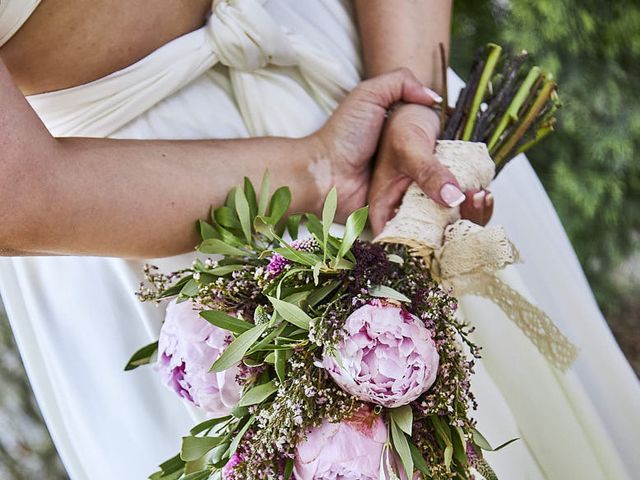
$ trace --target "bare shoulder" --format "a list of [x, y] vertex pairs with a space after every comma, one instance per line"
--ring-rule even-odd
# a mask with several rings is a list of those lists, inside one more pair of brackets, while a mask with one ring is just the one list
[[90, 82], [134, 63], [168, 42], [203, 25], [212, 0], [100, 0], [48, 0], [42, 2], [22, 28], [0, 50], [0, 56], [11, 73], [15, 82], [25, 95], [62, 89]]

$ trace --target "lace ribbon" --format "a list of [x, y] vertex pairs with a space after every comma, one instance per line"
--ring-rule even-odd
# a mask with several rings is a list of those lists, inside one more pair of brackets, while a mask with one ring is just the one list
[[[562, 371], [569, 369], [577, 355], [577, 349], [554, 324], [547, 314], [527, 300], [524, 296], [497, 277], [495, 273], [520, 260], [519, 254], [502, 227], [482, 227], [460, 218], [459, 209], [446, 209], [431, 201], [416, 185], [412, 185], [406, 193], [399, 211], [374, 241], [410, 245], [413, 254], [423, 257], [430, 264], [433, 276], [444, 288], [451, 289], [455, 296], [472, 295], [483, 297], [493, 301], [523, 332], [549, 362]], [[494, 175], [494, 167], [484, 144], [456, 141], [439, 141], [436, 150], [436, 155], [440, 161], [451, 169], [463, 189], [487, 187]]]

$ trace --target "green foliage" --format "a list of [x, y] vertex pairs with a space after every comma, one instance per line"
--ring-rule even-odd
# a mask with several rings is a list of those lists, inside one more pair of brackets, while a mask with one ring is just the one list
[[512, 0], [508, 3], [473, 0], [461, 0], [456, 3], [452, 52], [452, 66], [462, 73], [468, 70], [475, 45], [496, 41], [510, 45], [515, 50], [525, 49], [534, 54], [536, 63], [555, 73], [564, 104], [555, 133], [529, 152], [529, 158], [547, 188], [603, 308], [610, 311], [616, 297], [623, 292], [611, 282], [611, 274], [616, 265], [638, 246], [637, 233], [640, 228], [640, 160], [634, 155], [640, 143], [640, 29], [640, 4], [632, 0], [613, 2], [566, 0]]

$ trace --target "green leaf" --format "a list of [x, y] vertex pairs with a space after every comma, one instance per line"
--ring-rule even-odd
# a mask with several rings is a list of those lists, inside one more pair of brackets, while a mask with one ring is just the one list
[[297, 239], [299, 231], [299, 226], [302, 218], [302, 214], [296, 214], [289, 216], [286, 223], [287, 229], [292, 240]]
[[384, 285], [376, 285], [369, 290], [369, 294], [372, 296], [382, 298], [386, 298], [408, 303], [411, 303], [411, 300], [403, 294], [392, 288]]
[[342, 258], [348, 252], [355, 241], [360, 236], [366, 225], [368, 214], [368, 207], [362, 207], [351, 214], [347, 219], [345, 226], [345, 230], [340, 248], [338, 252], [337, 258]]
[[218, 233], [221, 241], [229, 245], [239, 247], [244, 245], [243, 241], [236, 236], [236, 234], [216, 223], [214, 227]]
[[429, 478], [431, 477], [431, 473], [427, 463], [423, 455], [417, 446], [410, 440], [408, 442], [412, 458], [415, 466], [425, 477]]
[[451, 465], [453, 457], [454, 450], [452, 444], [448, 444], [445, 448], [444, 453], [444, 464], [447, 469], [449, 469]]
[[182, 444], [180, 456], [182, 460], [188, 462], [197, 460], [206, 454], [215, 447], [221, 443], [221, 437], [199, 437], [189, 436], [182, 438]]
[[316, 306], [337, 288], [342, 284], [339, 280], [332, 280], [317, 288], [311, 291], [306, 300], [308, 304], [312, 307]]
[[325, 253], [325, 259], [326, 257], [326, 248], [329, 231], [335, 217], [337, 206], [337, 191], [335, 185], [329, 192], [325, 200], [322, 213], [322, 246]]
[[277, 376], [280, 382], [284, 382], [286, 375], [286, 363], [289, 351], [276, 350], [274, 351], [275, 359], [275, 368]]
[[278, 253], [287, 259], [300, 264], [312, 267], [316, 264], [319, 259], [319, 257], [313, 254], [306, 252], [301, 251], [297, 251], [292, 248], [285, 243], [284, 243], [282, 248], [278, 248], [274, 249], [274, 252]]
[[258, 216], [265, 216], [267, 211], [268, 201], [269, 203], [270, 183], [270, 175], [268, 170], [266, 170], [263, 176], [262, 183], [261, 181], [260, 195], [258, 207]]
[[247, 421], [240, 431], [237, 434], [231, 443], [230, 448], [229, 446], [230, 451], [230, 455], [234, 454], [240, 442], [245, 434], [251, 426], [255, 421], [255, 415], [252, 415]]
[[199, 219], [196, 226], [200, 236], [201, 236], [202, 240], [206, 240], [212, 238], [219, 238], [219, 235], [213, 226], [207, 222]]
[[294, 463], [293, 459], [289, 458], [288, 458], [285, 465], [284, 474], [284, 480], [288, 480], [290, 479], [293, 472], [294, 467]]
[[245, 196], [248, 202], [250, 210], [250, 217], [253, 218], [257, 215], [258, 206], [257, 205], [257, 198], [255, 190], [252, 183], [249, 178], [245, 176], [244, 179], [244, 190]]
[[215, 267], [207, 272], [211, 274], [217, 276], [224, 276], [232, 272], [240, 270], [244, 267], [244, 265], [238, 264], [232, 264], [228, 265], [223, 265]]
[[155, 354], [158, 348], [158, 343], [157, 341], [143, 347], [134, 353], [127, 363], [124, 369], [126, 371], [130, 371], [136, 369], [137, 367], [151, 363], [154, 359]]
[[227, 256], [244, 257], [248, 255], [246, 252], [238, 248], [232, 246], [219, 239], [208, 239], [203, 241], [198, 248], [200, 252], [208, 254], [219, 254]]
[[493, 448], [486, 438], [476, 429], [472, 429], [472, 434], [473, 442], [479, 447], [483, 450], [488, 451], [497, 451], [520, 439], [518, 438], [514, 438], [502, 444], [495, 448]]
[[248, 354], [250, 355], [260, 350], [265, 348], [270, 347], [270, 349], [275, 349], [274, 346], [269, 346], [270, 343], [281, 335], [288, 323], [284, 322], [279, 327], [275, 329], [258, 342], [249, 350]]
[[308, 213], [305, 214], [306, 220], [306, 224], [307, 228], [311, 234], [315, 236], [317, 241], [322, 244], [323, 234], [323, 230], [322, 223], [317, 216], [313, 214]]
[[305, 330], [309, 330], [311, 321], [311, 317], [298, 307], [297, 306], [274, 297], [269, 296], [267, 297], [274, 307], [274, 308], [285, 320], [294, 325]]
[[205, 470], [199, 470], [201, 471], [191, 473], [181, 478], [180, 480], [207, 480], [210, 476], [212, 472], [208, 469], [203, 469]]
[[243, 190], [237, 187], [235, 189], [235, 200], [236, 210], [240, 223], [241, 228], [247, 244], [252, 244], [251, 213], [249, 203]]
[[181, 297], [182, 296], [189, 297], [193, 297], [197, 295], [199, 290], [199, 288], [197, 282], [192, 278], [184, 285], [180, 292]]
[[215, 362], [211, 368], [211, 371], [216, 372], [221, 372], [240, 362], [247, 351], [260, 337], [268, 327], [268, 324], [261, 324], [254, 327], [238, 336], [225, 350], [219, 358]]
[[216, 222], [223, 227], [233, 229], [240, 229], [240, 223], [235, 213], [232, 209], [227, 206], [222, 206], [214, 209], [214, 217]]
[[209, 430], [218, 424], [227, 421], [232, 417], [229, 415], [226, 416], [217, 418], [209, 419], [200, 423], [193, 427], [190, 431], [191, 435], [194, 436], [207, 430]]
[[159, 465], [161, 475], [157, 478], [167, 478], [166, 476], [177, 472], [181, 474], [185, 466], [185, 462], [181, 459], [179, 454], [178, 454]]
[[184, 285], [192, 278], [192, 275], [187, 275], [181, 279], [173, 285], [165, 290], [160, 296], [160, 298], [165, 298], [174, 296], [179, 294]]
[[409, 445], [409, 443], [405, 434], [396, 423], [395, 421], [390, 421], [391, 431], [391, 435], [394, 448], [400, 459], [406, 474], [406, 478], [413, 479], [414, 465]]
[[200, 311], [200, 316], [212, 324], [218, 327], [232, 332], [236, 334], [244, 333], [254, 327], [254, 325], [244, 320], [228, 315], [223, 312], [215, 310]]
[[410, 405], [404, 405], [399, 407], [391, 409], [389, 411], [392, 421], [394, 421], [403, 432], [410, 436], [412, 435], [413, 417], [413, 413], [412, 409]]
[[288, 187], [279, 187], [274, 193], [271, 199], [269, 207], [269, 216], [273, 225], [277, 224], [286, 212], [288, 209], [291, 202], [291, 193]]
[[258, 404], [265, 400], [278, 390], [278, 388], [273, 380], [269, 381], [269, 382], [256, 386], [252, 388], [244, 394], [238, 403], [239, 406], [248, 406]]

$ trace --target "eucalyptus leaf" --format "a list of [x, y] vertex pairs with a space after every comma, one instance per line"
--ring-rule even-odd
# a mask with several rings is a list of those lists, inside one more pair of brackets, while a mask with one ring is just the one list
[[301, 309], [297, 306], [274, 297], [269, 296], [267, 297], [274, 307], [275, 310], [288, 322], [302, 329], [309, 330], [311, 321], [311, 318]]
[[368, 207], [365, 206], [353, 212], [347, 219], [345, 226], [345, 230], [340, 248], [338, 252], [337, 258], [342, 258], [351, 248], [356, 239], [357, 239], [365, 228], [368, 216]]
[[269, 347], [270, 342], [271, 342], [280, 336], [287, 325], [285, 321], [284, 323], [275, 329], [254, 345], [248, 352], [249, 356], [255, 352], [263, 349]]
[[413, 411], [410, 405], [404, 405], [389, 410], [390, 417], [398, 426], [403, 432], [410, 436], [412, 435], [413, 417]]
[[272, 224], [276, 225], [289, 208], [291, 201], [291, 193], [288, 187], [280, 187], [274, 192], [269, 205], [269, 216], [272, 221]]
[[216, 372], [221, 372], [240, 362], [245, 354], [249, 349], [260, 337], [268, 327], [268, 324], [260, 324], [262, 325], [257, 325], [241, 334], [227, 347], [219, 358], [215, 362], [211, 368], [211, 371]]
[[270, 185], [270, 174], [268, 170], [266, 170], [263, 176], [261, 184], [260, 192], [260, 196], [258, 206], [258, 216], [265, 216], [267, 212], [267, 208], [269, 203]]
[[238, 403], [239, 406], [248, 406], [258, 404], [265, 400], [278, 390], [278, 388], [273, 380], [269, 381], [269, 382], [256, 386], [252, 388], [244, 394]]
[[243, 189], [236, 187], [235, 192], [235, 200], [236, 210], [240, 223], [241, 228], [247, 244], [252, 244], [252, 227], [250, 206]]
[[283, 247], [274, 249], [275, 252], [278, 253], [287, 259], [294, 262], [311, 267], [313, 267], [318, 261], [319, 257], [313, 254], [307, 253], [309, 252], [298, 251], [283, 243]]
[[390, 421], [391, 431], [391, 436], [394, 448], [400, 459], [404, 469], [407, 478], [409, 479], [413, 478], [414, 466], [413, 460], [407, 438], [404, 432], [400, 428], [395, 421]]
[[411, 300], [403, 294], [392, 288], [384, 285], [376, 285], [369, 290], [369, 294], [372, 296], [382, 298], [386, 298], [408, 303], [411, 303]]
[[247, 252], [235, 247], [230, 245], [219, 239], [209, 239], [203, 241], [198, 248], [200, 252], [208, 254], [219, 254], [229, 256], [243, 257], [247, 256]]
[[232, 332], [236, 334], [244, 333], [254, 327], [254, 325], [244, 320], [228, 315], [223, 312], [215, 310], [208, 310], [200, 312], [200, 316], [212, 324], [218, 327]]
[[159, 346], [157, 341], [143, 347], [134, 353], [127, 363], [124, 369], [126, 371], [131, 371], [140, 366], [148, 364], [154, 361], [155, 355]]

